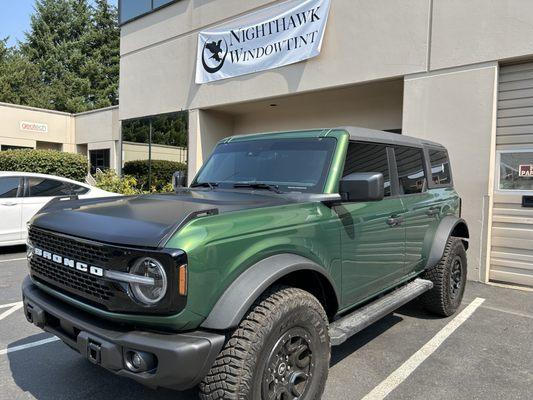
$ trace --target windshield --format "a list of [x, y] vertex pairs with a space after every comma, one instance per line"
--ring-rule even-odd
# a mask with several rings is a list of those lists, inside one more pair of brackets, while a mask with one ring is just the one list
[[332, 138], [280, 139], [278, 138], [232, 142], [219, 144], [195, 180], [192, 186], [205, 185], [223, 187], [242, 187], [241, 184], [249, 184], [255, 188], [254, 184], [259, 184], [271, 185], [282, 191], [322, 193], [337, 140]]

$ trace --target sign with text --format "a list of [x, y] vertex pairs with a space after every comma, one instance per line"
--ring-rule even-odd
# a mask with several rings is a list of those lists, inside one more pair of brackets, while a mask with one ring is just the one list
[[533, 165], [519, 165], [519, 177], [533, 177]]
[[21, 121], [20, 124], [20, 130], [23, 131], [35, 132], [46, 133], [48, 132], [48, 125], [43, 123], [37, 123], [33, 122]]
[[208, 31], [200, 32], [198, 38], [198, 47], [196, 77], [196, 83], [200, 84], [257, 72], [295, 63], [312, 58], [320, 54], [322, 42], [330, 7], [330, 0], [291, 0], [254, 12]]

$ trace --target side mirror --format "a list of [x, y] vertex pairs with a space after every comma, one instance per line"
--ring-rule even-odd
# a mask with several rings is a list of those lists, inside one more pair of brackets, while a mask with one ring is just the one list
[[174, 190], [188, 186], [187, 185], [187, 173], [184, 171], [177, 171], [173, 174], [173, 178], [172, 181]]
[[382, 173], [353, 173], [341, 179], [339, 186], [339, 191], [344, 202], [345, 201], [351, 202], [360, 201], [373, 201], [382, 200], [384, 197], [384, 178]]

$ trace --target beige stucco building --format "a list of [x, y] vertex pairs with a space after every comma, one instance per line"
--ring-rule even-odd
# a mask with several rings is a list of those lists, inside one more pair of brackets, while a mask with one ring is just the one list
[[333, 0], [320, 56], [307, 61], [253, 74], [201, 85], [195, 83], [197, 45], [199, 32], [281, 2], [270, 0], [231, 0], [203, 1], [193, 0], [137, 2], [133, 0], [121, 0], [120, 120], [126, 120], [188, 110], [189, 134], [189, 176], [193, 176], [220, 138], [238, 133], [350, 125], [395, 131], [440, 142], [448, 147], [452, 159], [456, 186], [463, 198], [463, 213], [471, 227], [470, 265], [469, 278], [533, 286], [533, 209], [522, 206], [523, 197], [533, 193], [533, 185], [523, 178], [518, 185], [513, 178], [519, 165], [533, 165], [533, 3], [529, 0]]
[[84, 113], [72, 114], [4, 103], [0, 103], [0, 150], [24, 148], [45, 149], [79, 153], [87, 156], [92, 168], [112, 168], [120, 172], [121, 153], [120, 140], [120, 125], [118, 107], [111, 107]]

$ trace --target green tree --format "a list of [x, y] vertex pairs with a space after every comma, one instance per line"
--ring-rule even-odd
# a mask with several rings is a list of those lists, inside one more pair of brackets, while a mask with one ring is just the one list
[[94, 7], [89, 6], [87, 0], [36, 0], [34, 13], [31, 17], [30, 31], [26, 33], [25, 42], [20, 45], [21, 56], [35, 67], [42, 83], [46, 88], [37, 104], [24, 104], [41, 106], [45, 103], [48, 108], [75, 113], [111, 105], [118, 104], [119, 54], [119, 41], [118, 14], [116, 8], [108, 5], [105, 0], [96, 0]]
[[89, 79], [91, 83], [91, 92], [89, 102], [93, 108], [99, 108], [118, 104], [119, 65], [120, 57], [119, 51], [120, 37], [120, 30], [118, 26], [118, 12], [116, 7], [110, 6], [106, 0], [95, 0], [95, 4], [92, 10], [92, 29], [90, 34], [89, 41], [92, 51], [87, 59], [84, 73]]
[[39, 71], [36, 65], [32, 64], [29, 60], [20, 53], [16, 47], [7, 47], [7, 39], [0, 40], [0, 101], [9, 103], [31, 105], [36, 107], [47, 108], [49, 107], [46, 94], [47, 88], [41, 81]]

